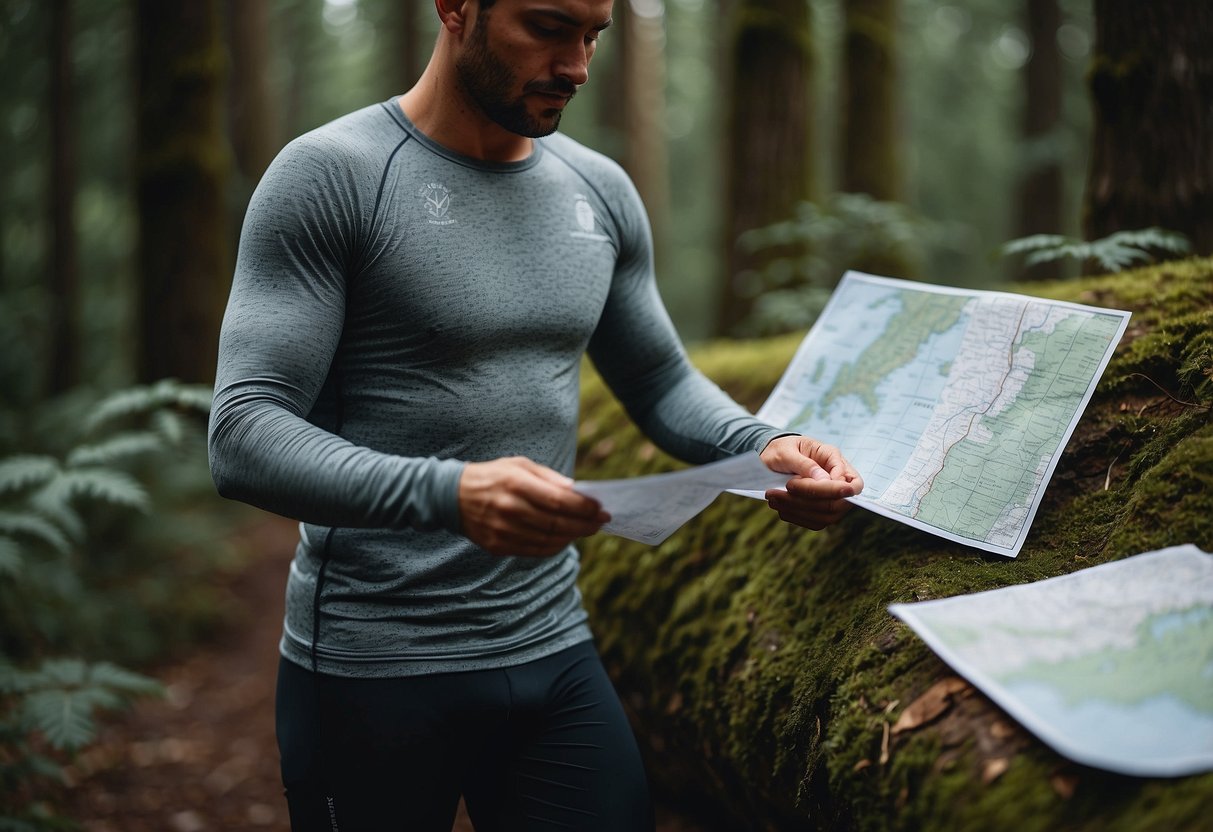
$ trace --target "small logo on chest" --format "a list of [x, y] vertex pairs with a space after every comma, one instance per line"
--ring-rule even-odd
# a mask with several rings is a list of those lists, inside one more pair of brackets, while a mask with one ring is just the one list
[[573, 215], [579, 230], [570, 232], [570, 236], [575, 238], [602, 241], [609, 241], [608, 237], [596, 231], [596, 215], [586, 196], [582, 194], [574, 194], [574, 200]]
[[457, 221], [450, 214], [452, 195], [443, 183], [428, 183], [419, 188], [418, 195], [422, 200], [428, 216], [428, 223], [435, 225], [448, 225], [453, 224]]

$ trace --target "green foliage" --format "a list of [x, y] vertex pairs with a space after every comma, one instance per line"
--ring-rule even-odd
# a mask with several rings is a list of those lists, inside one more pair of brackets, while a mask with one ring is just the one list
[[115, 598], [117, 587], [162, 559], [164, 550], [184, 544], [192, 526], [184, 515], [169, 525], [151, 513], [153, 502], [172, 511], [173, 503], [194, 504], [199, 494], [213, 494], [204, 463], [204, 438], [200, 416], [209, 410], [210, 389], [167, 380], [146, 386], [131, 388], [97, 399], [84, 390], [18, 410], [0, 409], [0, 422], [9, 429], [0, 432], [0, 574], [9, 578], [0, 580], [0, 650], [7, 656], [23, 659], [74, 648], [107, 655], [115, 649], [133, 659], [154, 653], [158, 628], [143, 620], [137, 627], [106, 627], [119, 621], [138, 622], [140, 605]]
[[105, 662], [91, 664], [77, 659], [50, 659], [27, 671], [0, 660], [0, 829], [63, 829], [68, 824], [35, 799], [43, 785], [61, 785], [64, 776], [57, 760], [40, 749], [49, 744], [51, 753], [71, 754], [92, 742], [96, 735], [95, 715], [98, 711], [125, 708], [135, 697], [161, 694], [161, 687], [156, 681]]
[[[182, 631], [154, 619], [190, 619], [190, 594], [181, 590], [201, 571], [213, 571], [217, 562], [209, 554], [190, 563], [176, 554], [191, 542], [188, 506], [197, 505], [200, 492], [213, 494], [204, 465], [202, 418], [209, 409], [210, 389], [167, 380], [96, 399], [85, 390], [19, 409], [0, 408], [0, 539], [0, 829], [62, 829], [64, 822], [39, 797], [61, 778], [61, 761], [94, 740], [96, 712], [124, 707], [135, 697], [158, 692], [156, 682], [115, 665], [108, 657], [145, 658]], [[221, 531], [226, 528], [212, 508], [204, 521]], [[163, 569], [169, 552], [175, 554], [174, 570]]]
[[1104, 238], [1088, 242], [1060, 235], [1036, 234], [1010, 241], [997, 250], [1001, 256], [1027, 255], [1024, 261], [1025, 267], [1065, 259], [1095, 262], [1101, 270], [1110, 273], [1119, 272], [1130, 266], [1152, 262], [1155, 258], [1151, 250], [1183, 255], [1191, 250], [1190, 241], [1181, 233], [1153, 227], [1147, 229], [1116, 232]]
[[26, 733], [40, 732], [55, 750], [77, 751], [95, 739], [94, 711], [124, 707], [133, 697], [161, 693], [161, 686], [156, 681], [106, 662], [90, 664], [78, 659], [49, 659], [32, 670], [20, 670], [10, 665], [0, 664], [0, 695], [11, 699], [13, 706], [8, 716], [17, 730]]
[[804, 329], [816, 319], [844, 271], [853, 268], [881, 273], [907, 275], [917, 272], [930, 250], [958, 245], [962, 234], [956, 227], [927, 221], [903, 204], [877, 200], [865, 194], [835, 193], [821, 203], [802, 202], [792, 218], [742, 234], [737, 244], [751, 253], [766, 252], [773, 255], [764, 269], [743, 276], [743, 294], [756, 298], [752, 312], [735, 334], [745, 336], [769, 335]]

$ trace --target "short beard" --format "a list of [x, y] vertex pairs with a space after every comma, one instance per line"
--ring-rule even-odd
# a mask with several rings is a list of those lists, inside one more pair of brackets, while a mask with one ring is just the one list
[[[460, 56], [455, 65], [458, 81], [468, 96], [484, 113], [489, 119], [508, 131], [527, 137], [536, 138], [551, 134], [559, 127], [562, 111], [554, 108], [550, 119], [539, 120], [530, 114], [524, 97], [510, 98], [515, 79], [513, 73], [490, 49], [487, 42], [487, 21], [490, 14], [482, 8], [470, 35], [466, 51]], [[573, 96], [577, 87], [563, 78], [547, 82], [531, 82], [525, 85], [522, 93], [547, 92]]]

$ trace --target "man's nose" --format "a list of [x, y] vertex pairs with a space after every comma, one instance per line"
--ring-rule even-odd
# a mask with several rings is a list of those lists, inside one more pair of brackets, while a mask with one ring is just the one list
[[555, 75], [565, 79], [578, 87], [588, 82], [588, 65], [592, 54], [590, 45], [582, 43], [575, 46], [571, 46], [560, 53], [553, 69]]

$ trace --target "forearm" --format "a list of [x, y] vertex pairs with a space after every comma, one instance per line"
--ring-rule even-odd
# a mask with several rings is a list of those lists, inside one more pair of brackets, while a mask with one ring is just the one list
[[755, 418], [688, 362], [683, 360], [670, 362], [643, 384], [644, 390], [652, 392], [633, 400], [628, 413], [644, 433], [666, 452], [688, 462], [703, 463], [742, 452], [761, 451], [774, 437], [787, 433]]
[[296, 519], [325, 526], [436, 529], [459, 530], [458, 485], [463, 463], [453, 460], [399, 457], [356, 445], [310, 423], [282, 407], [265, 400], [236, 402], [219, 391], [211, 418], [209, 450], [212, 475], [220, 494]]

